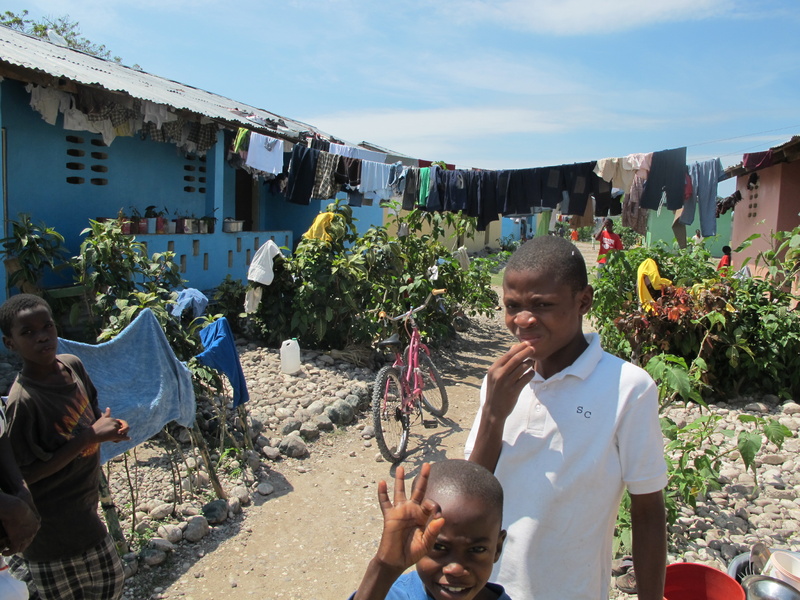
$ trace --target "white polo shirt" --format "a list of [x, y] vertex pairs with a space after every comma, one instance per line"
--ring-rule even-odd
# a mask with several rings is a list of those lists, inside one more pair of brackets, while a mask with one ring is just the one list
[[[503, 525], [509, 532], [500, 560], [495, 567], [490, 581], [502, 584], [513, 600], [600, 600], [608, 598], [613, 530], [618, 507], [625, 486], [633, 494], [648, 494], [662, 489], [667, 482], [662, 433], [659, 425], [657, 388], [647, 372], [602, 350], [598, 334], [587, 334], [588, 347], [572, 365], [544, 381], [538, 374], [522, 392], [504, 427], [502, 450], [494, 473], [503, 485], [505, 495]], [[465, 448], [467, 458], [473, 449], [481, 414], [480, 408]], [[481, 389], [481, 408], [485, 400], [486, 379]]]

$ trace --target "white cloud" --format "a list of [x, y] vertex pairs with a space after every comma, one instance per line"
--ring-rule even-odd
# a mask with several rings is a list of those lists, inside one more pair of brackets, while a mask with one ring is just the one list
[[479, 22], [487, 20], [503, 24], [514, 29], [560, 35], [601, 34], [629, 30], [656, 23], [695, 20], [728, 13], [733, 10], [735, 2], [730, 0], [509, 0], [453, 0], [439, 3], [440, 10], [449, 11], [463, 21]]

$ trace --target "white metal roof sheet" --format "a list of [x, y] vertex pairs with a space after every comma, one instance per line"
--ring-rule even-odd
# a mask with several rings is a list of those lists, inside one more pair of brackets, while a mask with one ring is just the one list
[[[0, 25], [0, 60], [21, 67], [41, 71], [55, 77], [64, 77], [86, 85], [99, 85], [107, 90], [122, 92], [137, 98], [186, 110], [217, 120], [230, 122], [284, 137], [295, 138], [302, 132], [315, 132], [327, 138], [331, 137], [307, 124], [289, 119], [261, 109], [203, 90], [142, 71], [24, 34]], [[265, 125], [259, 123], [259, 119], [274, 121]]]

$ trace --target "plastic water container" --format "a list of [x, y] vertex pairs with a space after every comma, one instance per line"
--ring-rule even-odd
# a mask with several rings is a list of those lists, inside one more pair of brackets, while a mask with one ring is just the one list
[[301, 369], [300, 350], [299, 345], [296, 339], [292, 339], [283, 341], [280, 348], [281, 366], [281, 372], [288, 374], [295, 374]]
[[0, 597], [4, 600], [25, 600], [29, 598], [28, 590], [26, 584], [16, 579], [9, 573], [7, 565], [0, 558]]
[[665, 600], [745, 600], [745, 592], [736, 580], [725, 573], [707, 565], [695, 563], [676, 563], [667, 565], [664, 595]]
[[797, 553], [779, 550], [774, 550], [763, 570], [763, 574], [780, 580], [790, 585], [800, 592], [800, 555]]

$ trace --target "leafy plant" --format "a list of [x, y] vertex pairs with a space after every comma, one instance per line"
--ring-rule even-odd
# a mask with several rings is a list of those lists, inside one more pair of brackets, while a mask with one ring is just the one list
[[234, 330], [242, 330], [241, 321], [247, 316], [243, 311], [244, 302], [246, 294], [246, 288], [240, 279], [234, 280], [229, 273], [216, 288], [212, 297], [212, 302], [211, 307], [227, 319]]
[[[660, 418], [662, 432], [666, 440], [665, 454], [668, 482], [664, 492], [668, 524], [674, 524], [678, 518], [681, 504], [696, 507], [698, 499], [704, 497], [708, 491], [720, 489], [719, 478], [723, 459], [738, 455], [747, 470], [751, 470], [757, 484], [756, 458], [766, 439], [780, 449], [786, 438], [792, 437], [792, 432], [777, 420], [739, 413], [738, 420], [751, 427], [738, 432], [718, 427], [723, 416], [709, 413], [699, 391], [705, 387], [701, 376], [706, 364], [700, 359], [696, 359], [689, 368], [682, 358], [672, 355], [657, 355], [648, 361], [646, 369], [658, 383], [661, 411], [683, 399], [696, 401], [702, 413], [691, 422], [680, 425], [667, 415]], [[628, 512], [620, 507], [615, 532], [615, 550], [620, 554], [630, 553], [631, 524]]]
[[[369, 344], [379, 331], [378, 314], [382, 309], [391, 314], [397, 314], [423, 302], [434, 287], [445, 287], [449, 290], [439, 310], [426, 311], [420, 315], [421, 330], [431, 340], [442, 340], [452, 335], [452, 318], [455, 313], [490, 312], [498, 301], [491, 287], [491, 260], [474, 262], [468, 271], [462, 270], [446, 243], [448, 230], [455, 240], [471, 234], [475, 227], [475, 220], [461, 215], [435, 213], [418, 210], [393, 218], [389, 225], [372, 227], [361, 236], [357, 236], [350, 206], [332, 202], [327, 210], [335, 215], [328, 229], [331, 240], [302, 238], [291, 258], [276, 257], [273, 264], [274, 279], [271, 285], [262, 287], [262, 303], [252, 320], [262, 336], [271, 345], [293, 336], [309, 347], [334, 348]], [[410, 234], [397, 237], [388, 232], [400, 229], [403, 224]]]
[[0, 241], [3, 248], [2, 253], [6, 261], [9, 285], [28, 291], [36, 291], [46, 269], [56, 270], [65, 266], [66, 249], [63, 244], [65, 239], [59, 232], [42, 222], [34, 223], [28, 214], [20, 213], [17, 220], [11, 220], [11, 234]]
[[[800, 391], [800, 314], [790, 308], [798, 301], [787, 284], [795, 278], [800, 235], [793, 233], [773, 234], [774, 248], [757, 255], [756, 262], [761, 274], [750, 278], [729, 277], [716, 272], [707, 250], [697, 247], [675, 253], [665, 247], [637, 248], [612, 255], [601, 275], [594, 281], [595, 299], [591, 313], [606, 350], [642, 365], [657, 354], [668, 353], [683, 358], [689, 365], [697, 356], [704, 361], [703, 380], [708, 386], [702, 391], [733, 395], [759, 392], [776, 393], [786, 397]], [[653, 258], [659, 266], [662, 276], [672, 280], [673, 285], [664, 288], [652, 311], [645, 312], [639, 307], [635, 289], [637, 267], [646, 258]]]

